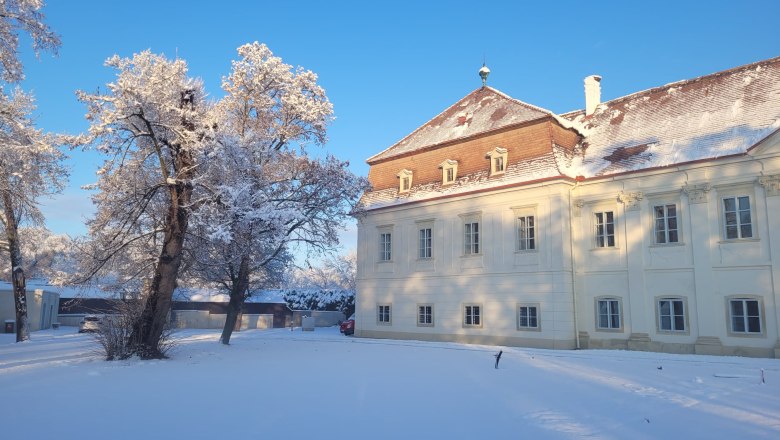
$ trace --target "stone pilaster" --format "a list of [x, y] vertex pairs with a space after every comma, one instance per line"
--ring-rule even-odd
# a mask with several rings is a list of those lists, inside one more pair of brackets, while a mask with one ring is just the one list
[[630, 329], [631, 335], [645, 335], [646, 340], [641, 337], [633, 342], [629, 340], [629, 346], [641, 351], [650, 341], [648, 335], [647, 303], [648, 299], [646, 293], [644, 273], [645, 267], [645, 237], [648, 233], [646, 229], [647, 222], [642, 222], [641, 201], [644, 195], [640, 192], [619, 192], [617, 199], [624, 205], [622, 222], [624, 226], [623, 242], [617, 245], [624, 249], [627, 264], [628, 298], [628, 304], [623, 303], [630, 315]]
[[708, 182], [703, 184], [691, 185], [687, 184], [681, 189], [688, 195], [688, 199], [690, 204], [696, 204], [707, 203], [707, 193], [711, 190], [711, 186]]
[[637, 211], [641, 208], [639, 203], [643, 198], [643, 194], [640, 192], [629, 192], [631, 193], [620, 192], [618, 195], [618, 200], [625, 205], [625, 211]]
[[758, 182], [763, 186], [766, 193], [767, 197], [775, 197], [780, 196], [780, 175], [772, 175], [768, 176], [763, 176], [759, 177]]

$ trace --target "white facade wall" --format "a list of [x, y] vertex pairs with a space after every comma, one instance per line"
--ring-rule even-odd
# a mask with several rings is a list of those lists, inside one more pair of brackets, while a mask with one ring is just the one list
[[[748, 155], [586, 181], [575, 185], [567, 181], [495, 191], [374, 210], [359, 219], [358, 254], [357, 336], [441, 340], [557, 348], [620, 348], [689, 353], [780, 357], [778, 295], [780, 264], [780, 135], [776, 134]], [[749, 196], [752, 238], [726, 239], [724, 229], [723, 197]], [[749, 298], [760, 302], [761, 333], [733, 333], [728, 300], [734, 298]], [[680, 233], [678, 243], [656, 244], [654, 234], [654, 205], [675, 205]], [[659, 327], [658, 301], [664, 297], [684, 301], [685, 329], [670, 332]], [[537, 250], [516, 251], [516, 213], [533, 213], [537, 221]], [[598, 248], [595, 241], [594, 213], [607, 211], [615, 214], [615, 247]], [[600, 329], [597, 324], [597, 301], [608, 297], [620, 301], [620, 328]], [[464, 220], [469, 216], [480, 219], [482, 253], [476, 256], [464, 256]], [[537, 304], [541, 315], [539, 331], [517, 330], [517, 304]], [[433, 259], [418, 259], [418, 229], [425, 225], [433, 225]], [[483, 326], [474, 329], [463, 325], [464, 304], [482, 305]], [[434, 305], [434, 326], [417, 326], [417, 308], [421, 303]], [[379, 233], [392, 233], [392, 261], [380, 262]], [[378, 323], [377, 305], [392, 305], [391, 323]], [[576, 274], [572, 290], [572, 255]]]
[[[776, 157], [767, 157], [762, 160], [747, 156], [738, 159], [625, 176], [611, 180], [582, 185], [573, 192], [578, 209], [574, 212], [577, 307], [582, 318], [579, 322], [580, 336], [588, 347], [621, 348], [691, 353], [774, 356], [778, 345], [777, 284], [775, 274], [780, 256], [772, 238], [780, 229], [780, 202], [759, 179], [769, 171], [777, 174], [780, 164]], [[731, 240], [725, 237], [723, 197], [750, 196], [752, 238]], [[737, 298], [757, 299], [761, 306], [761, 331], [758, 335], [732, 332], [728, 299]], [[679, 242], [672, 244], [655, 244], [653, 206], [673, 203], [678, 208]], [[596, 248], [593, 242], [593, 213], [608, 209], [616, 213], [616, 246], [612, 248]], [[658, 301], [662, 298], [677, 298], [685, 301], [685, 331], [664, 331], [659, 324]], [[622, 324], [619, 330], [597, 329], [596, 301], [606, 297], [620, 299]]]
[[[357, 336], [424, 339], [568, 348], [575, 347], [568, 233], [567, 223], [559, 221], [568, 209], [569, 184], [556, 184], [490, 193], [489, 197], [480, 195], [400, 207], [369, 214], [359, 220], [358, 290], [356, 320]], [[536, 216], [536, 250], [519, 252], [516, 247], [516, 213]], [[534, 330], [517, 330], [517, 304], [532, 304], [538, 308], [541, 326]], [[475, 218], [480, 226], [480, 252], [475, 255], [465, 255], [464, 221]], [[433, 230], [433, 254], [431, 259], [419, 259], [419, 229], [428, 227]], [[474, 327], [464, 326], [464, 307], [467, 303], [480, 306], [482, 325]], [[391, 261], [380, 261], [379, 234], [389, 232], [392, 237]], [[433, 305], [433, 326], [417, 325], [417, 307], [422, 304]], [[377, 305], [391, 305], [392, 315], [390, 324], [377, 322]]]

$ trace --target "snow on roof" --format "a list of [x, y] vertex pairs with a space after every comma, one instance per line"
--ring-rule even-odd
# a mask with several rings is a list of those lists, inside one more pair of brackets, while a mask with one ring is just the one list
[[573, 151], [553, 145], [553, 154], [509, 164], [506, 175], [497, 179], [487, 177], [487, 171], [461, 177], [456, 184], [444, 186], [439, 182], [416, 185], [405, 195], [393, 188], [365, 193], [362, 199], [365, 208], [372, 209], [444, 196], [562, 176], [573, 178], [578, 176], [591, 177], [628, 172], [744, 153], [760, 141], [780, 129], [780, 57], [770, 59], [697, 78], [668, 84], [601, 103], [592, 115], [586, 117], [583, 110], [557, 115], [514, 99], [490, 87], [477, 89], [393, 146], [369, 159], [369, 163], [415, 151], [451, 140], [455, 140], [549, 115], [565, 127], [575, 128], [583, 137], [580, 144]]
[[534, 120], [544, 117], [554, 116], [550, 111], [523, 102], [510, 97], [495, 89], [486, 86], [475, 90], [395, 144], [382, 152], [367, 159], [368, 164], [374, 162], [423, 149], [423, 148], [505, 127], [511, 125]]
[[443, 185], [441, 181], [413, 186], [409, 192], [399, 194], [397, 187], [365, 193], [361, 201], [364, 206], [369, 209], [374, 209], [428, 199], [443, 196], [450, 196], [469, 193], [478, 190], [503, 187], [521, 183], [557, 177], [561, 175], [557, 168], [556, 157], [552, 152], [520, 163], [510, 163], [507, 167], [506, 171], [501, 177], [490, 177], [488, 169], [482, 171], [459, 177], [455, 183]]
[[[31, 292], [38, 289], [59, 294], [61, 298], [89, 297], [90, 298], [104, 298], [112, 296], [112, 294], [93, 286], [83, 288], [81, 287], [50, 285], [47, 280], [39, 279], [28, 279], [25, 284], [27, 292]], [[13, 291], [13, 287], [11, 283], [6, 281], [0, 281], [0, 291]]]
[[743, 153], [758, 142], [780, 128], [780, 57], [689, 80], [677, 82], [601, 103], [593, 115], [587, 117], [580, 111], [564, 115], [584, 137], [585, 156], [562, 168], [563, 173], [572, 176], [580, 175], [590, 177], [664, 166]]

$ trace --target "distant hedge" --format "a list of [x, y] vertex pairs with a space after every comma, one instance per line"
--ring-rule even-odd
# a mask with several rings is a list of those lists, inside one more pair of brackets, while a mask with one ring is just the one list
[[289, 307], [294, 310], [342, 311], [347, 317], [354, 313], [355, 305], [355, 293], [353, 290], [335, 289], [291, 289], [283, 291], [283, 296]]

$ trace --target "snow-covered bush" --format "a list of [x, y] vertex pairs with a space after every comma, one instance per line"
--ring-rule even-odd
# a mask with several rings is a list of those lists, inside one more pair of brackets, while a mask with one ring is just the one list
[[[130, 340], [133, 333], [133, 326], [138, 323], [144, 306], [143, 301], [118, 301], [114, 314], [107, 315], [101, 320], [98, 330], [95, 334], [95, 338], [100, 345], [108, 361], [127, 359], [138, 353], [143, 358], [143, 354], [137, 352]], [[171, 337], [172, 327], [169, 320], [160, 338], [159, 352], [163, 357], [175, 345]]]
[[284, 291], [284, 298], [290, 308], [294, 310], [309, 310], [332, 311], [339, 311], [349, 316], [355, 311], [355, 291], [342, 289], [292, 289]]

